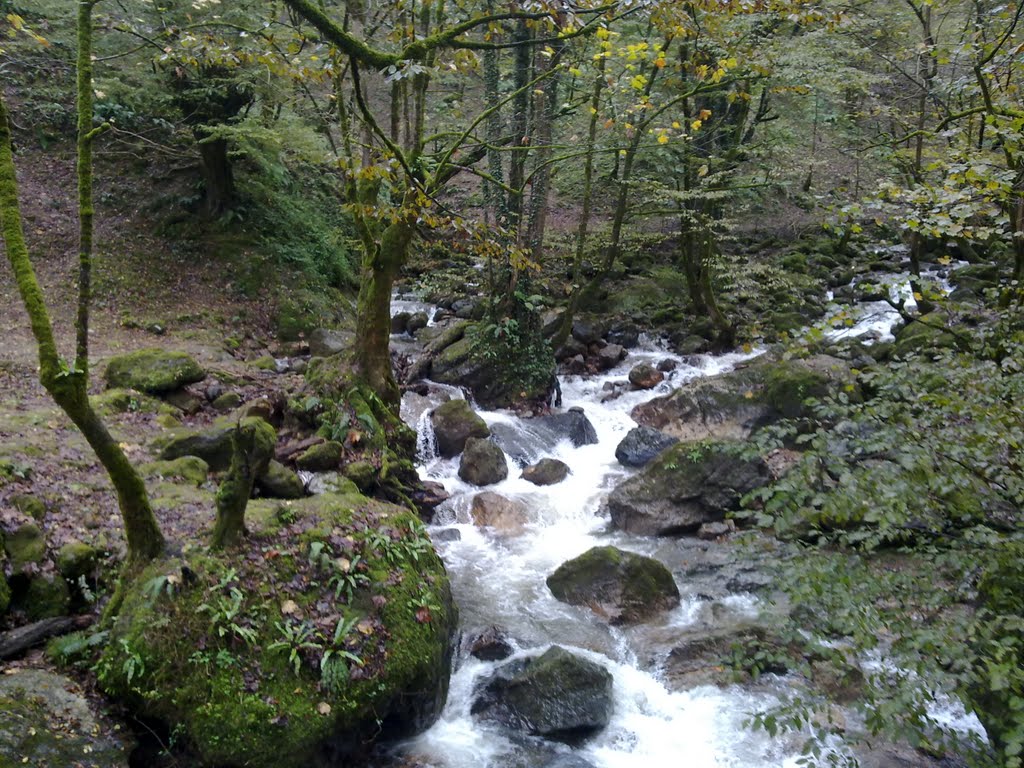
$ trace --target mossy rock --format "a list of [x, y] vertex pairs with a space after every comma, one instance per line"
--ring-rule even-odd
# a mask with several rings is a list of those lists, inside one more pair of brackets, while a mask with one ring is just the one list
[[904, 327], [897, 333], [892, 352], [895, 357], [904, 358], [913, 354], [930, 353], [956, 348], [956, 339], [947, 329], [947, 319], [940, 313], [931, 313]]
[[439, 454], [443, 457], [450, 458], [462, 452], [468, 438], [486, 438], [490, 436], [490, 430], [485, 421], [473, 411], [468, 402], [463, 399], [453, 399], [440, 405], [430, 413], [430, 421], [433, 428]]
[[30, 621], [67, 615], [70, 609], [71, 595], [67, 581], [60, 574], [46, 573], [36, 573], [28, 579], [27, 587], [22, 594], [20, 590], [14, 594], [12, 608], [23, 610]]
[[305, 496], [305, 486], [297, 474], [276, 460], [271, 460], [266, 469], [256, 481], [256, 485], [264, 496], [281, 499], [297, 499]]
[[277, 365], [275, 360], [272, 356], [266, 355], [249, 362], [249, 365], [260, 370], [272, 372], [277, 372]]
[[7, 610], [10, 605], [12, 595], [11, 594], [11, 590], [4, 573], [0, 569], [0, 616], [2, 616]]
[[314, 472], [322, 472], [336, 469], [340, 463], [344, 449], [341, 443], [329, 440], [309, 447], [296, 458], [296, 466], [302, 470]]
[[636, 623], [679, 604], [679, 592], [671, 573], [666, 567], [656, 560], [610, 546], [592, 548], [578, 557], [564, 563], [547, 578], [546, 582], [553, 595], [559, 600], [575, 605], [585, 605], [614, 624]]
[[[160, 441], [162, 445], [159, 454], [160, 461], [169, 461], [188, 456], [198, 457], [205, 461], [211, 471], [223, 471], [229, 467], [232, 453], [232, 437], [237, 425], [231, 419], [221, 419], [209, 428], [198, 432], [188, 431], [177, 431], [167, 438]], [[240, 423], [243, 427], [256, 422], [269, 427], [265, 420], [253, 416], [242, 419]]]
[[198, 456], [186, 455], [176, 459], [151, 462], [140, 467], [140, 471], [144, 477], [171, 479], [175, 478], [184, 480], [190, 484], [197, 487], [203, 484], [207, 479], [210, 468], [207, 462]]
[[371, 489], [376, 484], [379, 474], [377, 469], [368, 461], [356, 461], [347, 463], [343, 466], [341, 471], [343, 476], [349, 480], [362, 492], [366, 492]]
[[6, 766], [24, 765], [36, 768], [128, 768], [128, 750], [125, 733], [93, 709], [93, 704], [70, 678], [40, 669], [22, 668], [0, 678], [0, 763]]
[[90, 401], [94, 408], [102, 415], [110, 415], [128, 413], [176, 414], [177, 410], [155, 398], [135, 390], [116, 387], [95, 395], [90, 396]]
[[[764, 380], [764, 397], [767, 403], [785, 418], [798, 418], [806, 413], [805, 401], [811, 398], [822, 398], [828, 394], [831, 382], [827, 374], [804, 362], [780, 361], [766, 369]], [[848, 370], [845, 364], [840, 364], [844, 371]]]
[[11, 496], [10, 501], [16, 509], [38, 521], [42, 521], [45, 517], [46, 513], [46, 506], [44, 502], [37, 497], [30, 494], [15, 494]]
[[[291, 502], [258, 502], [249, 519], [251, 534], [241, 550], [218, 557], [200, 550], [152, 563], [124, 588], [124, 601], [96, 670], [101, 688], [142, 717], [156, 719], [179, 734], [204, 764], [288, 767], [350, 764], [378, 738], [407, 736], [428, 727], [439, 714], [445, 700], [457, 617], [445, 569], [415, 515], [403, 509], [355, 494], [330, 494]], [[338, 642], [333, 639], [339, 622], [349, 623]], [[359, 576], [347, 589], [341, 577], [350, 572]]]
[[229, 412], [242, 405], [242, 396], [236, 392], [229, 391], [220, 395], [212, 401], [211, 405], [214, 410], [224, 413]]
[[76, 540], [65, 542], [57, 552], [56, 561], [58, 570], [65, 579], [75, 581], [94, 572], [99, 562], [100, 552], [95, 547]]
[[11, 562], [13, 572], [18, 573], [27, 565], [43, 562], [46, 552], [46, 540], [40, 528], [35, 523], [25, 522], [14, 531], [7, 534], [4, 541], [4, 548]]
[[133, 389], [150, 394], [160, 394], [178, 389], [186, 385], [200, 381], [207, 375], [193, 358], [184, 352], [169, 351], [157, 348], [150, 348], [115, 357], [109, 361], [104, 376], [107, 388], [121, 387]]

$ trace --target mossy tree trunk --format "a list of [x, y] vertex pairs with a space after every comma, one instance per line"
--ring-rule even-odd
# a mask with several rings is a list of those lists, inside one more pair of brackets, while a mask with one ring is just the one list
[[221, 549], [238, 545], [245, 535], [244, 514], [256, 480], [265, 472], [273, 454], [275, 439], [274, 430], [262, 420], [253, 418], [238, 425], [231, 436], [232, 456], [228, 471], [218, 490], [216, 497], [216, 520], [211, 542], [212, 549]]
[[[89, 402], [87, 369], [68, 366], [59, 356], [46, 304], [31, 263], [25, 238], [17, 193], [17, 183], [12, 148], [10, 125], [5, 104], [0, 95], [0, 225], [7, 255], [37, 343], [40, 381], [56, 402], [83, 434], [108, 474], [117, 494], [126, 537], [129, 563], [142, 563], [161, 555], [165, 542], [152, 510], [144, 483]], [[82, 3], [90, 11], [79, 16], [91, 32], [91, 4]], [[80, 37], [80, 42], [88, 45], [91, 37], [88, 33]], [[87, 228], [87, 243], [91, 242], [91, 228]], [[84, 258], [87, 269], [92, 258]], [[78, 351], [87, 353], [87, 345]]]

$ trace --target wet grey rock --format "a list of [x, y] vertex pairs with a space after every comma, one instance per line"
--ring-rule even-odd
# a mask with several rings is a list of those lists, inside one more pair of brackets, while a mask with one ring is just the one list
[[467, 644], [470, 655], [483, 661], [498, 661], [503, 660], [511, 656], [514, 650], [505, 633], [497, 627], [491, 626], [471, 636]]
[[627, 352], [621, 345], [615, 344], [608, 344], [597, 351], [597, 357], [598, 367], [602, 370], [608, 370], [613, 368], [627, 356]]
[[500, 447], [490, 440], [472, 437], [467, 440], [462, 456], [458, 472], [459, 477], [469, 483], [479, 486], [484, 486], [500, 482], [508, 477], [508, 469], [505, 457]]
[[431, 424], [434, 430], [439, 455], [445, 458], [454, 457], [463, 451], [469, 438], [488, 438], [491, 432], [484, 420], [473, 411], [466, 400], [456, 399], [444, 403], [436, 408], [430, 415]]
[[311, 332], [309, 339], [309, 352], [312, 357], [327, 357], [347, 351], [351, 346], [354, 340], [354, 334], [350, 332], [321, 328], [317, 328]]
[[510, 729], [571, 743], [592, 735], [608, 724], [613, 704], [612, 697], [613, 677], [603, 666], [554, 645], [541, 656], [517, 660], [505, 664], [484, 680], [470, 711], [482, 719]]
[[401, 311], [393, 315], [391, 319], [391, 334], [400, 334], [406, 332], [411, 315], [411, 313], [405, 311]]
[[602, 340], [604, 333], [604, 328], [599, 323], [584, 319], [578, 319], [573, 323], [572, 332], [572, 337], [578, 341], [586, 345], [592, 344]]
[[420, 311], [412, 314], [408, 319], [406, 330], [409, 334], [414, 335], [421, 330], [427, 327], [429, 320], [428, 315], [424, 312]]
[[562, 482], [570, 472], [569, 466], [560, 460], [552, 458], [544, 458], [535, 464], [525, 468], [522, 473], [522, 478], [536, 485], [541, 486], [553, 485]]
[[551, 453], [561, 440], [568, 439], [576, 447], [591, 444], [597, 444], [598, 440], [596, 431], [581, 408], [573, 408], [564, 413], [547, 415], [523, 420], [517, 424], [497, 423], [491, 427], [492, 439], [520, 466], [526, 466]]
[[617, 460], [625, 466], [634, 467], [641, 467], [646, 465], [665, 449], [679, 442], [677, 438], [665, 434], [649, 427], [641, 426], [630, 430], [616, 448], [615, 455]]
[[569, 754], [565, 755], [559, 755], [549, 762], [544, 764], [543, 768], [594, 768], [593, 764], [577, 755]]
[[522, 533], [529, 519], [528, 508], [520, 502], [508, 499], [496, 493], [486, 491], [476, 495], [472, 500], [471, 513], [474, 522], [477, 526], [493, 528], [496, 532], [502, 535], [518, 535]]

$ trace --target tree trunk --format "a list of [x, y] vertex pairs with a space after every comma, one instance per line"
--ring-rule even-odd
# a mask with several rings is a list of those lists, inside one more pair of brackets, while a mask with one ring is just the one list
[[235, 187], [232, 168], [228, 152], [228, 142], [224, 139], [210, 139], [199, 135], [200, 170], [204, 185], [203, 214], [211, 219], [219, 217], [232, 208], [235, 198]]
[[59, 357], [46, 305], [31, 263], [24, 235], [17, 194], [17, 184], [12, 152], [10, 128], [5, 103], [0, 95], [0, 225], [8, 259], [29, 318], [39, 353], [40, 381], [56, 402], [82, 432], [106, 471], [117, 493], [124, 526], [129, 563], [141, 564], [163, 553], [165, 542], [153, 513], [143, 481], [116, 441], [109, 433], [88, 400], [86, 373], [76, 370], [69, 370]]
[[211, 543], [213, 550], [237, 546], [245, 535], [244, 514], [256, 480], [266, 469], [273, 455], [274, 441], [272, 427], [257, 419], [253, 419], [246, 423], [240, 424], [231, 435], [232, 455], [229, 469], [216, 494], [216, 520]]

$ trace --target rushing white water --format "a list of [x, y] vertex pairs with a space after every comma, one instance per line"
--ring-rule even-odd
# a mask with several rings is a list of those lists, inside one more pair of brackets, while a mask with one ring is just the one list
[[[615, 447], [635, 424], [629, 414], [633, 407], [697, 377], [717, 374], [761, 353], [678, 357], [647, 339], [615, 369], [596, 376], [565, 377], [561, 382], [564, 410], [580, 406], [597, 432], [598, 444], [575, 447], [568, 440], [541, 446], [529, 458], [555, 457], [569, 465], [572, 474], [554, 486], [538, 487], [521, 478], [518, 464], [508, 455], [509, 478], [486, 489], [527, 504], [530, 519], [522, 535], [505, 537], [473, 525], [469, 510], [473, 496], [481, 490], [458, 479], [458, 459], [439, 459], [432, 451], [428, 411], [445, 399], [461, 395], [451, 387], [432, 386], [430, 396], [406, 395], [402, 417], [420, 431], [421, 477], [442, 483], [453, 498], [439, 509], [432, 531], [457, 528], [459, 539], [439, 541], [467, 634], [494, 624], [505, 631], [520, 655], [534, 655], [555, 643], [602, 663], [614, 676], [614, 711], [609, 726], [578, 749], [577, 754], [599, 768], [627, 768], [674, 764], [682, 754], [689, 766], [783, 766], [794, 764], [797, 745], [790, 740], [773, 740], [743, 727], [743, 719], [772, 701], [771, 691], [702, 687], [686, 691], [671, 691], [659, 677], [659, 662], [680, 632], [698, 625], [713, 625], [722, 615], [748, 619], [758, 611], [757, 599], [745, 594], [725, 595], [713, 605], [679, 584], [684, 597], [680, 606], [640, 628], [611, 628], [587, 609], [555, 601], [545, 583], [546, 577], [565, 561], [598, 544], [613, 544], [634, 552], [656, 555], [665, 542], [610, 531], [600, 512], [605, 495], [630, 472], [614, 458]], [[448, 703], [439, 723], [401, 749], [418, 762], [439, 768], [489, 768], [543, 765], [549, 757], [525, 754], [523, 745], [469, 715], [475, 685], [497, 665], [468, 657], [460, 660], [452, 679]], [[643, 360], [655, 364], [669, 357], [677, 366], [655, 391], [632, 391], [626, 384], [629, 369]], [[510, 430], [531, 439], [529, 422], [502, 411], [478, 411], [491, 428]], [[569, 748], [551, 744], [549, 755]]]

